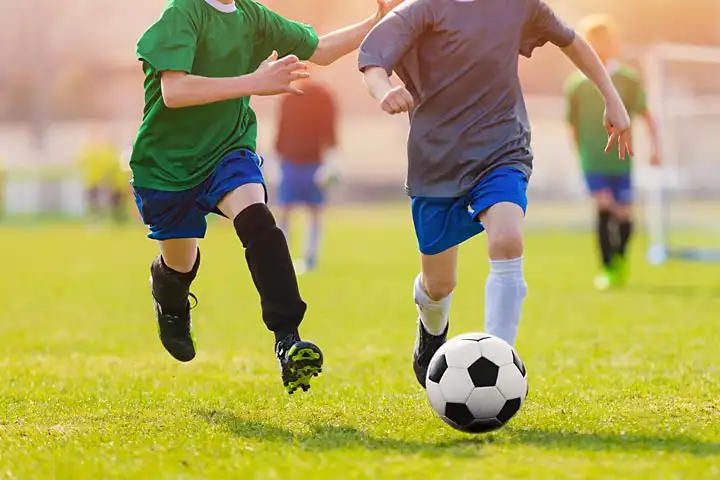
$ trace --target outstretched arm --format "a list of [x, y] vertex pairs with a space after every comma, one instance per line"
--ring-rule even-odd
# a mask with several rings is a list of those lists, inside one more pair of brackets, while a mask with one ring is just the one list
[[374, 15], [359, 23], [331, 32], [320, 37], [317, 48], [309, 60], [318, 65], [326, 66], [331, 64], [346, 55], [357, 49], [362, 41], [368, 33], [380, 20], [389, 11], [400, 2], [396, 0], [392, 2], [385, 2], [378, 0], [378, 10]]
[[658, 166], [662, 164], [661, 147], [660, 134], [658, 125], [655, 117], [650, 110], [646, 108], [645, 110], [640, 113], [646, 123], [651, 143], [651, 149], [650, 164], [654, 166]]
[[586, 41], [579, 36], [575, 36], [573, 43], [561, 49], [565, 54], [596, 86], [604, 99], [606, 108], [605, 117], [605, 125], [609, 135], [609, 139], [605, 151], [609, 152], [617, 143], [620, 158], [624, 159], [626, 154], [633, 155], [630, 134], [630, 119], [627, 111], [604, 66], [595, 52]]
[[179, 108], [203, 105], [231, 99], [255, 95], [273, 95], [287, 93], [296, 94], [303, 93], [293, 86], [293, 82], [308, 77], [307, 67], [293, 55], [278, 60], [277, 52], [273, 52], [269, 58], [265, 60], [255, 72], [237, 77], [219, 78], [212, 78], [193, 75], [180, 71], [162, 71], [161, 84], [163, 101], [168, 108]]

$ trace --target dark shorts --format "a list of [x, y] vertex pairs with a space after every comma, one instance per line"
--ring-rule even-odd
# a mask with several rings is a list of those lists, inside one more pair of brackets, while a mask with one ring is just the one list
[[163, 240], [183, 238], [204, 238], [207, 228], [206, 216], [211, 213], [223, 215], [216, 207], [228, 193], [245, 184], [265, 184], [261, 170], [262, 160], [258, 155], [249, 150], [241, 150], [230, 154], [221, 161], [210, 176], [200, 184], [190, 189], [181, 191], [162, 191], [140, 187], [133, 187], [135, 200], [143, 221], [150, 231], [147, 237], [157, 240]]
[[528, 178], [526, 174], [514, 168], [497, 168], [482, 179], [480, 183], [463, 197], [453, 198], [412, 197], [411, 201], [413, 221], [420, 252], [426, 255], [432, 255], [440, 253], [463, 242], [484, 231], [484, 227], [478, 218], [481, 213], [496, 204], [506, 202], [517, 204], [525, 211], [527, 207], [527, 194]]
[[317, 183], [316, 175], [322, 164], [298, 164], [284, 160], [281, 164], [280, 181], [278, 189], [278, 202], [282, 205], [302, 204], [309, 205], [322, 205], [325, 200], [325, 193], [322, 187]]
[[589, 190], [592, 194], [603, 191], [610, 191], [616, 203], [624, 205], [628, 205], [632, 203], [633, 199], [633, 191], [632, 178], [630, 174], [613, 175], [586, 173], [585, 178], [586, 183]]

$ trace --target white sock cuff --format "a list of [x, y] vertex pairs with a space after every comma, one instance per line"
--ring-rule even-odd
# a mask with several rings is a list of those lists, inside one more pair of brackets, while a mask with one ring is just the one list
[[519, 273], [522, 274], [523, 270], [523, 256], [515, 258], [504, 260], [489, 260], [491, 271], [492, 273], [501, 274], [515, 274]]
[[422, 281], [422, 273], [419, 273], [416, 277], [414, 283], [414, 298], [416, 304], [425, 306], [436, 305], [442, 304], [449, 303], [453, 293], [442, 299], [438, 300], [433, 300], [428, 294], [423, 286]]

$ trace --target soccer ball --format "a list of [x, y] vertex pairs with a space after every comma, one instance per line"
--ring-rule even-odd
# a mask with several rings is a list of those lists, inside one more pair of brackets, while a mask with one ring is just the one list
[[483, 333], [469, 333], [455, 337], [442, 346], [433, 357], [430, 363], [426, 383], [426, 389], [430, 405], [441, 419], [454, 428], [467, 433], [484, 433], [498, 429], [507, 423], [520, 409], [528, 392], [528, 386], [525, 366], [515, 350], [509, 344], [497, 337]]

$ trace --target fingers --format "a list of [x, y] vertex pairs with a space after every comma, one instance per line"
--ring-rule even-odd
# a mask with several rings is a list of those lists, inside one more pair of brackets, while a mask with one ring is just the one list
[[617, 133], [611, 129], [607, 144], [605, 148], [605, 154], [609, 153], [618, 142], [619, 137]]
[[273, 50], [269, 57], [264, 61], [267, 62], [271, 62], [277, 60], [278, 56], [278, 52], [274, 50]]
[[387, 94], [381, 103], [381, 108], [386, 112], [392, 114], [397, 114], [406, 112], [412, 109], [414, 105], [414, 102], [410, 93], [404, 88], [396, 88]]
[[279, 60], [278, 63], [285, 66], [294, 64], [305, 65], [300, 62], [298, 57], [295, 55], [288, 55]]
[[289, 85], [285, 88], [285, 92], [289, 94], [296, 95], [303, 95], [304, 91], [298, 88], [291, 85]]
[[309, 72], [301, 71], [292, 71], [294, 72], [290, 72], [290, 81], [296, 81], [309, 78], [310, 77], [310, 73]]

